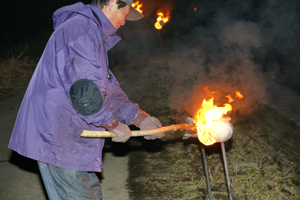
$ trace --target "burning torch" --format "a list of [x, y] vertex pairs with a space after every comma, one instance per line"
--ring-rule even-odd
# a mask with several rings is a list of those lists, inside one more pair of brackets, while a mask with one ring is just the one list
[[154, 25], [157, 30], [163, 29], [162, 28], [167, 22], [169, 22], [170, 18], [170, 12], [168, 11], [167, 10], [166, 14], [162, 14], [164, 13], [160, 11], [157, 11], [157, 17], [156, 21], [157, 20], [155, 24]]
[[143, 5], [144, 4], [139, 2], [141, 1], [136, 1], [132, 3], [132, 7], [133, 7], [141, 13], [143, 13], [142, 7]]
[[[184, 133], [183, 139], [187, 139], [190, 137], [197, 137], [201, 143], [201, 151], [202, 157], [205, 173], [207, 185], [207, 189], [209, 194], [209, 198], [212, 199], [212, 194], [210, 186], [209, 178], [205, 153], [204, 145], [211, 145], [217, 142], [221, 143], [222, 152], [228, 192], [230, 200], [233, 200], [231, 189], [231, 185], [229, 175], [224, 142], [228, 141], [232, 137], [233, 131], [233, 127], [230, 122], [230, 118], [225, 116], [228, 112], [232, 110], [232, 106], [229, 104], [236, 99], [241, 100], [244, 96], [237, 90], [234, 99], [229, 95], [225, 96], [227, 97], [229, 103], [226, 103], [221, 107], [214, 105], [214, 98], [210, 98], [209, 100], [204, 99], [201, 107], [196, 113], [193, 118], [189, 117], [185, 118], [187, 123], [181, 124], [177, 124], [149, 130], [132, 131], [132, 136], [142, 136], [151, 135], [159, 133], [180, 130], [190, 130], [197, 133], [197, 134]], [[116, 137], [112, 132], [106, 131], [92, 131], [84, 130], [81, 134], [82, 137], [97, 137], [101, 138], [112, 137]]]
[[[162, 42], [161, 33], [160, 31], [167, 22], [169, 22], [170, 18], [170, 13], [168, 9], [164, 15], [164, 13], [158, 10], [156, 14], [157, 14], [157, 18], [155, 23], [154, 26], [158, 31], [158, 33], [160, 45], [162, 52], [165, 52], [163, 51]], [[165, 56], [166, 65], [168, 65], [168, 63], [166, 58]]]

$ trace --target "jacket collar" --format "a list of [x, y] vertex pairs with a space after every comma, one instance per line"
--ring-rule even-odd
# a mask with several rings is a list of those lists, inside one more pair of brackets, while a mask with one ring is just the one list
[[93, 14], [94, 19], [93, 19], [101, 28], [101, 30], [103, 37], [104, 40], [111, 35], [115, 33], [116, 33], [117, 30], [109, 20], [104, 14], [100, 8], [96, 6], [91, 5], [87, 5], [91, 10], [91, 11]]

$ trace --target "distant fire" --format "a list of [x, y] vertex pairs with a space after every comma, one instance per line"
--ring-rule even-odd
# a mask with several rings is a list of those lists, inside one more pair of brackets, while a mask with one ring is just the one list
[[164, 14], [163, 12], [157, 11], [157, 20], [154, 26], [155, 26], [155, 28], [159, 30], [162, 29], [163, 25], [168, 22], [169, 22], [170, 18], [170, 12], [168, 11]]
[[143, 5], [143, 3], [138, 2], [140, 1], [134, 1], [136, 2], [132, 3], [132, 7], [139, 11], [141, 13], [143, 13], [143, 10], [141, 9]]

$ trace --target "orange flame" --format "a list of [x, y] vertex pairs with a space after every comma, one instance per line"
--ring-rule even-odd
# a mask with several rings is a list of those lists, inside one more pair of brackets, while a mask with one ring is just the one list
[[231, 97], [231, 95], [227, 95], [226, 98], [228, 98], [228, 103], [231, 103], [235, 100], [233, 99], [237, 99], [240, 100], [244, 98], [244, 96], [239, 92], [241, 91], [236, 90], [235, 94], [236, 92], [236, 94], [234, 98]]
[[[229, 95], [225, 97], [228, 98], [228, 103], [225, 103], [223, 107], [219, 107], [215, 105], [214, 104], [214, 98], [211, 98], [207, 101], [205, 98], [202, 103], [202, 107], [197, 111], [194, 117], [194, 123], [196, 127], [197, 131], [198, 138], [203, 144], [207, 145], [211, 145], [217, 142], [216, 137], [222, 138], [224, 136], [225, 138], [226, 130], [218, 130], [216, 129], [220, 128], [213, 123], [217, 122], [216, 124], [228, 124], [224, 127], [233, 126], [229, 123], [230, 119], [231, 118], [226, 118], [224, 117], [228, 112], [232, 110], [232, 105], [228, 104], [233, 102], [235, 98], [239, 99], [239, 100], [243, 98], [244, 97], [237, 89], [236, 94], [236, 95], [234, 99]], [[218, 91], [214, 91], [216, 92], [210, 92], [210, 96], [211, 95], [218, 93]], [[209, 92], [208, 87], [205, 87], [204, 90], [205, 92]], [[218, 136], [214, 135], [216, 130], [218, 132]], [[212, 133], [213, 131], [214, 129], [214, 133]]]
[[155, 26], [155, 28], [159, 30], [162, 29], [163, 25], [168, 22], [169, 22], [170, 18], [170, 13], [168, 10], [167, 13], [165, 15], [161, 12], [157, 11], [157, 20], [154, 26]]
[[231, 103], [235, 100], [230, 96], [232, 95], [228, 95], [226, 96], [228, 99], [228, 103]]
[[132, 7], [139, 11], [141, 13], [143, 13], [143, 10], [141, 8], [143, 5], [143, 3], [138, 2], [140, 1], [134, 1], [136, 2], [132, 3]]
[[235, 98], [239, 98], [237, 99], [240, 100], [244, 98], [244, 97], [237, 89]]

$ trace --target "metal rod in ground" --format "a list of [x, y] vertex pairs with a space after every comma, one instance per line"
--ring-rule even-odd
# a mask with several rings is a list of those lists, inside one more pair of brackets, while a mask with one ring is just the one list
[[167, 59], [165, 54], [166, 54], [163, 50], [162, 43], [161, 33], [160, 30], [158, 30], [159, 40], [162, 53], [163, 54], [164, 54], [163, 56], [167, 66], [168, 66], [168, 64]]
[[225, 145], [222, 141], [221, 146], [223, 158], [223, 160], [225, 172], [226, 177], [227, 185], [229, 200], [233, 200], [233, 198], [231, 188], [231, 184], [229, 174], [227, 161], [226, 156]]
[[207, 188], [209, 196], [209, 199], [212, 200], [213, 200], [212, 192], [211, 189], [209, 176], [207, 166], [207, 164], [205, 152], [204, 146], [201, 142], [201, 151], [202, 157], [204, 168], [206, 180]]
[[159, 39], [161, 50], [163, 51], [162, 45], [161, 36], [160, 30], [158, 30]]

